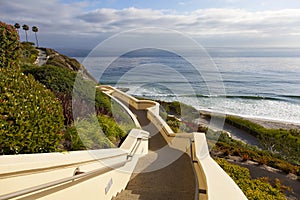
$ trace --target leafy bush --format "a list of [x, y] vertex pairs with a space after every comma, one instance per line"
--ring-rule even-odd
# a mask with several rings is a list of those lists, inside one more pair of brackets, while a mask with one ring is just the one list
[[[233, 139], [228, 137], [226, 134], [221, 134], [219, 138], [219, 140], [213, 148], [214, 151], [221, 152], [224, 156], [232, 155], [235, 156], [239, 156], [245, 159], [246, 160], [251, 160], [259, 163], [260, 164], [264, 164], [281, 170], [286, 173], [289, 173], [300, 174], [300, 167], [292, 164], [287, 161], [280, 159], [280, 155], [274, 154], [268, 151], [261, 150]], [[221, 156], [222, 155], [218, 152], [219, 156]], [[246, 156], [247, 158], [244, 157]]]
[[192, 132], [196, 132], [198, 130], [198, 126], [195, 123], [186, 121], [184, 120], [179, 120], [178, 118], [168, 115], [166, 121], [167, 123], [170, 127], [175, 133], [182, 132], [190, 133]]
[[75, 126], [72, 126], [67, 129], [64, 135], [64, 145], [65, 149], [70, 150], [75, 150], [96, 149], [111, 148], [119, 145], [119, 143], [123, 137], [125, 137], [126, 133], [113, 119], [109, 117], [104, 115], [100, 115], [96, 117], [94, 114], [88, 117], [83, 119], [78, 119], [74, 122]]
[[121, 129], [126, 133], [128, 133], [131, 129], [136, 128], [137, 128], [133, 120], [129, 114], [125, 111], [123, 107], [112, 99], [111, 101], [112, 117]]
[[17, 70], [5, 68], [0, 69], [0, 104], [1, 102], [0, 111], [0, 150], [1, 154], [35, 153], [57, 151], [59, 148], [59, 143], [61, 140], [61, 134], [63, 127], [63, 116], [61, 104], [55, 97], [52, 92], [46, 89], [43, 85], [36, 81], [31, 75], [27, 76]]
[[258, 138], [262, 147], [267, 150], [278, 154], [284, 159], [290, 162], [294, 162], [295, 163], [300, 164], [299, 149], [300, 151], [300, 131], [291, 129], [292, 130], [276, 129], [268, 129], [264, 127], [250, 121], [237, 117], [229, 116], [226, 118], [226, 122], [236, 127], [246, 131], [251, 134]]
[[103, 115], [98, 115], [98, 118], [99, 124], [101, 128], [104, 133], [108, 138], [111, 142], [112, 141], [117, 147], [122, 138], [126, 136], [126, 132], [120, 128], [120, 126], [111, 118], [107, 116]]
[[277, 187], [273, 187], [270, 183], [266, 182], [265, 179], [251, 179], [250, 173], [248, 169], [246, 168], [240, 167], [240, 166], [228, 163], [225, 159], [216, 159], [217, 162], [223, 169], [236, 183], [241, 189], [247, 197], [250, 200], [258, 200], [262, 199], [271, 200], [275, 199], [278, 200], [284, 200], [286, 199], [283, 193]]
[[20, 44], [18, 32], [16, 30], [13, 26], [7, 24], [0, 21], [0, 68], [10, 68], [15, 67], [13, 68], [18, 68], [19, 61], [20, 55]]
[[200, 113], [193, 107], [180, 102], [175, 101], [173, 102], [169, 102], [161, 101], [157, 100], [164, 109], [169, 115], [174, 115], [179, 118], [181, 118], [186, 121], [190, 121], [196, 119], [200, 117]]
[[74, 151], [75, 150], [97, 149], [109, 148], [114, 147], [113, 143], [105, 136], [102, 130], [99, 126], [99, 124], [98, 120], [96, 116], [91, 116], [85, 119], [75, 121], [76, 127], [75, 126], [69, 127], [66, 131], [64, 135], [64, 140], [65, 138], [64, 145], [65, 149]]
[[38, 56], [38, 50], [34, 47], [34, 43], [28, 42], [22, 42], [21, 47], [21, 55], [20, 60], [22, 63], [26, 63], [33, 64], [36, 60]]
[[[77, 73], [69, 69], [56, 66], [48, 65], [44, 65], [42, 66], [23, 66], [23, 70], [25, 74], [32, 74], [35, 78], [37, 80], [43, 84], [49, 89], [59, 98], [62, 103], [64, 112], [65, 120], [65, 124], [68, 125], [73, 124], [72, 97], [79, 100], [75, 101], [74, 99], [74, 105], [77, 109], [78, 117], [83, 117], [93, 113], [96, 109], [96, 113], [109, 114], [111, 113], [111, 103], [109, 98], [103, 93], [99, 90], [95, 90], [95, 86], [94, 82], [85, 79], [79, 75], [77, 76]], [[73, 94], [74, 81], [76, 80], [76, 76], [80, 82], [76, 85], [76, 89]], [[95, 104], [95, 108], [92, 108], [88, 105], [92, 105]]]
[[179, 131], [180, 126], [180, 122], [174, 118], [172, 118], [168, 116], [166, 121], [170, 128], [176, 133], [180, 132]]
[[[174, 102], [156, 101], [159, 102], [162, 108], [160, 108], [160, 116], [164, 119], [165, 119], [167, 123], [170, 127], [175, 133], [180, 132], [194, 132], [198, 130], [198, 126], [193, 122], [195, 118], [196, 119], [200, 117], [200, 113], [194, 108], [191, 106], [176, 101]], [[182, 120], [178, 120], [179, 117]]]
[[65, 120], [65, 125], [69, 125], [73, 123], [72, 104], [72, 97], [73, 85], [76, 77], [76, 73], [72, 71], [67, 69], [49, 65], [37, 66], [31, 65], [24, 65], [22, 68], [24, 73], [33, 75], [35, 79], [44, 85], [53, 92], [56, 96], [61, 102], [63, 107], [63, 111]]
[[68, 94], [72, 94], [73, 86], [77, 73], [67, 69], [55, 66], [49, 65], [46, 65], [42, 66], [25, 66], [23, 72], [26, 74], [32, 74], [36, 80], [43, 84], [49, 89], [56, 93], [58, 93], [62, 92]]

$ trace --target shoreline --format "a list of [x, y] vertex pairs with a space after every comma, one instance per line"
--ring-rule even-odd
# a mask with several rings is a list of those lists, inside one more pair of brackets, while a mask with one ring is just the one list
[[[207, 109], [197, 109], [195, 106], [181, 102], [178, 102], [189, 106], [190, 106], [194, 109], [200, 113], [200, 115], [212, 115], [212, 114], [224, 116], [224, 117], [229, 116], [237, 117], [243, 119], [248, 120], [252, 122], [260, 125], [268, 129], [284, 129], [288, 130], [293, 129], [300, 130], [300, 122], [276, 119], [272, 118], [255, 116], [240, 115], [231, 113], [224, 113]], [[170, 103], [175, 101], [169, 101], [156, 99], [146, 98], [147, 99], [155, 101], [160, 101]], [[132, 95], [138, 98], [145, 99], [145, 98], [138, 95]], [[129, 89], [125, 91], [127, 92], [131, 89], [126, 88], [124, 89]]]
[[300, 122], [286, 121], [281, 121], [278, 119], [265, 118], [261, 117], [249, 116], [238, 115], [225, 113], [220, 113], [212, 111], [204, 110], [200, 110], [198, 111], [202, 114], [220, 114], [226, 116], [230, 116], [237, 117], [243, 119], [248, 120], [252, 122], [260, 125], [268, 129], [287, 129], [285, 130], [295, 129], [300, 130]]

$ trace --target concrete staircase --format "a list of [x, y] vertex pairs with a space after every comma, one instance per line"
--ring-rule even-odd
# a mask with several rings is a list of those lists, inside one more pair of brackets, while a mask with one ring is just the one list
[[[149, 132], [151, 136], [149, 140], [149, 151], [147, 155], [139, 159], [137, 165], [125, 190], [124, 190], [112, 199], [117, 200], [176, 200], [178, 199], [191, 200], [195, 198], [195, 178], [190, 157], [187, 152], [183, 152], [177, 149], [172, 148], [157, 129], [147, 118], [146, 111], [140, 111], [130, 108], [137, 117], [143, 129]], [[165, 166], [160, 167], [161, 163], [165, 162], [169, 158], [173, 155], [180, 155]], [[163, 147], [165, 151], [160, 151]], [[188, 140], [187, 138], [182, 140]]]

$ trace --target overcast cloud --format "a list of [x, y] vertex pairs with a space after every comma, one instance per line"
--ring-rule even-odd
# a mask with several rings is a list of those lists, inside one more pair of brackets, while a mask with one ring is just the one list
[[249, 11], [245, 9], [229, 8], [217, 8], [197, 9], [185, 12], [173, 10], [163, 10], [145, 9], [132, 7], [119, 9], [106, 8], [92, 9], [87, 9], [90, 5], [86, 2], [64, 4], [55, 0], [40, 1], [30, 0], [23, 1], [15, 0], [0, 0], [0, 20], [11, 24], [18, 23], [38, 26], [40, 30], [41, 43], [55, 47], [65, 47], [84, 46], [87, 48], [93, 47], [95, 42], [99, 42], [112, 34], [131, 29], [147, 27], [160, 27], [172, 29], [187, 34], [196, 39], [205, 45], [210, 46], [227, 45], [225, 46], [247, 45], [284, 46], [300, 46], [300, 9], [292, 9], [257, 11]]

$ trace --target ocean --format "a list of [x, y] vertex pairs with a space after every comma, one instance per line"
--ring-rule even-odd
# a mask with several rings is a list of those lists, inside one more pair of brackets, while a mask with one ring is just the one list
[[[128, 88], [128, 93], [136, 96], [167, 101], [178, 101], [192, 106], [200, 110], [212, 111], [242, 116], [266, 119], [278, 120], [284, 122], [291, 122], [300, 124], [300, 49], [257, 49], [235, 48], [208, 48], [208, 55], [211, 57], [209, 61], [202, 62], [203, 66], [196, 68], [185, 58], [173, 53], [155, 49], [146, 49], [134, 51], [123, 55], [117, 58], [113, 58], [107, 55], [102, 57], [97, 57], [89, 56], [85, 58], [81, 57], [76, 58], [83, 63], [92, 75], [98, 79], [101, 84], [108, 84], [117, 87], [124, 88]], [[106, 61], [113, 61], [107, 66]], [[194, 56], [195, 59], [201, 59], [201, 57]]]

